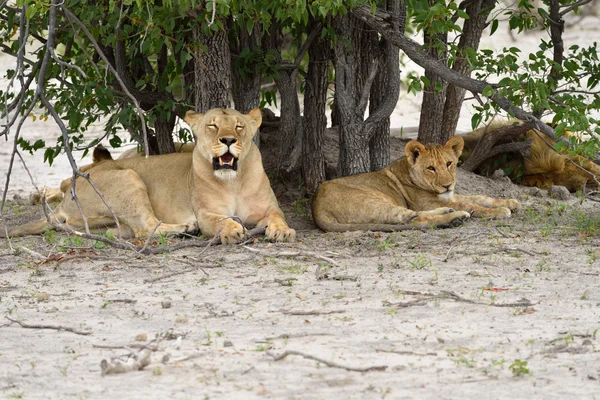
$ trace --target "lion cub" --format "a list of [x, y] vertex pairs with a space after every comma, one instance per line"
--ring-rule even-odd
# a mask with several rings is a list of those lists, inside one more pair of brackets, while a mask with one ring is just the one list
[[455, 135], [444, 145], [425, 145], [413, 140], [405, 146], [405, 156], [379, 171], [340, 178], [322, 183], [313, 201], [312, 211], [315, 224], [324, 231], [337, 231], [370, 230], [391, 231], [411, 228], [446, 227], [459, 224], [469, 217], [505, 218], [511, 216], [511, 210], [519, 209], [520, 203], [515, 199], [501, 200], [483, 196], [462, 196], [454, 194], [457, 162], [464, 145], [463, 139]]

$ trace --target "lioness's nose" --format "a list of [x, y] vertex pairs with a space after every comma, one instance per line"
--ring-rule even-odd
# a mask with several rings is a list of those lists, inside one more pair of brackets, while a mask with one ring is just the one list
[[219, 139], [220, 142], [229, 146], [232, 144], [237, 142], [237, 139], [229, 137], [223, 137]]

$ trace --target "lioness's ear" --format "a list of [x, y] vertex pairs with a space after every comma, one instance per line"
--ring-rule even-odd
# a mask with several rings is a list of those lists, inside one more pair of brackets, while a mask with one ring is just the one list
[[191, 126], [194, 122], [198, 121], [203, 118], [204, 115], [200, 113], [196, 113], [196, 112], [192, 110], [188, 110], [185, 115], [184, 120], [187, 123]]
[[461, 154], [464, 147], [464, 141], [462, 137], [458, 136], [452, 136], [447, 142], [444, 147], [445, 147], [452, 150], [455, 154], [457, 158], [460, 157]]
[[415, 140], [411, 140], [405, 147], [405, 153], [407, 157], [410, 164], [413, 165], [416, 163], [418, 157], [424, 152], [425, 148], [422, 144]]
[[256, 128], [257, 128], [261, 125], [262, 119], [262, 113], [260, 109], [261, 108], [255, 108], [249, 112], [248, 116], [253, 122]]

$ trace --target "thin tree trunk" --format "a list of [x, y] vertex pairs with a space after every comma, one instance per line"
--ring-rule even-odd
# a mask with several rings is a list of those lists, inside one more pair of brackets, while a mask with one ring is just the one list
[[[424, 89], [419, 126], [418, 139], [422, 144], [433, 143], [443, 144], [448, 139], [443, 137], [441, 128], [443, 119], [445, 97], [447, 84], [432, 70], [425, 70], [425, 77], [429, 80], [430, 85]], [[446, 42], [446, 35], [441, 34], [436, 37], [432, 37], [426, 34], [424, 38], [424, 45], [429, 48], [429, 54], [434, 58], [439, 60], [445, 58], [445, 53], [432, 46], [438, 41]], [[442, 91], [434, 89], [441, 85]]]
[[[465, 20], [462, 34], [459, 40], [457, 57], [451, 68], [462, 75], [470, 76], [471, 70], [466, 54], [466, 49], [470, 48], [477, 52], [483, 31], [487, 25], [486, 21], [497, 0], [475, 0], [467, 3], [466, 11], [470, 18]], [[450, 83], [447, 88], [445, 105], [444, 106], [441, 136], [443, 141], [455, 135], [462, 105], [464, 100], [465, 89]]]
[[[325, 130], [327, 125], [326, 110], [326, 98], [327, 92], [330, 49], [328, 39], [314, 41], [308, 50], [309, 60], [304, 99], [304, 130], [302, 150], [302, 170], [305, 187], [309, 193], [315, 193], [320, 183], [326, 179], [325, 170], [325, 157], [323, 145], [325, 138]], [[314, 24], [312, 17], [309, 24]]]
[[278, 137], [278, 148], [279, 148], [277, 165], [279, 170], [291, 171], [296, 165], [301, 155], [302, 137], [303, 130], [298, 97], [296, 80], [298, 69], [297, 65], [284, 65], [279, 72], [277, 84], [281, 99], [281, 110], [280, 125]]
[[223, 30], [216, 31], [211, 36], [203, 35], [201, 26], [197, 25], [194, 29], [194, 41], [205, 46], [206, 52], [200, 45], [196, 50], [194, 61], [195, 65], [195, 98], [194, 103], [196, 112], [205, 112], [213, 108], [228, 108], [230, 105], [229, 95], [231, 82], [231, 62], [226, 32]]
[[[370, 160], [370, 167], [371, 171], [379, 170], [390, 164], [390, 119], [386, 118], [376, 126], [369, 144]], [[387, 68], [380, 68], [373, 84], [371, 91], [371, 95], [369, 109], [371, 113], [375, 112], [385, 99], [389, 91], [391, 82], [390, 75]], [[406, 8], [405, 4], [395, 0], [387, 0], [387, 9], [394, 18], [392, 19], [394, 26], [397, 26], [399, 32], [404, 33], [406, 16]], [[379, 50], [382, 54], [384, 64], [393, 64], [397, 65], [399, 70], [399, 50], [383, 37], [379, 40]]]
[[161, 121], [158, 116], [154, 124], [155, 135], [157, 140], [158, 154], [167, 154], [175, 152], [175, 148], [172, 137], [174, 126], [175, 126], [176, 116], [174, 112], [170, 112], [170, 117], [168, 121]]
[[232, 82], [232, 96], [235, 109], [243, 113], [247, 113], [260, 105], [260, 74], [255, 63], [240, 59], [241, 53], [247, 48], [251, 53], [260, 50], [260, 27], [256, 22], [250, 35], [245, 27], [233, 30], [234, 34], [230, 36], [229, 45], [231, 54], [232, 72], [231, 78]]

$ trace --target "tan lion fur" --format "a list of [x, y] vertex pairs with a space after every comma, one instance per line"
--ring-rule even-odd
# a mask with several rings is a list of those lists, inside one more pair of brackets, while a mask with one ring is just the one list
[[[570, 155], [565, 152], [559, 153], [547, 144], [540, 136], [543, 136], [550, 145], [556, 144], [537, 130], [530, 130], [517, 140], [529, 139], [532, 141], [529, 154], [524, 156], [519, 153], [501, 154], [484, 161], [475, 172], [485, 175], [490, 175], [498, 168], [503, 169], [512, 180], [527, 186], [533, 186], [546, 189], [553, 185], [565, 186], [569, 191], [574, 192], [585, 187], [597, 187], [600, 179], [600, 166], [587, 158], [577, 155]], [[499, 121], [461, 136], [465, 142], [465, 150], [461, 156], [461, 160], [466, 160], [474, 149], [481, 138], [485, 134], [512, 123], [508, 121]]]
[[312, 205], [314, 223], [324, 231], [378, 230], [390, 231], [412, 227], [419, 228], [452, 226], [463, 221], [471, 216], [476, 217], [503, 218], [510, 216], [512, 211], [519, 207], [518, 200], [499, 200], [484, 196], [462, 196], [454, 194], [457, 163], [463, 148], [463, 139], [455, 136], [444, 145], [425, 145], [413, 140], [405, 146], [405, 156], [379, 171], [340, 178], [322, 183], [317, 192]]
[[[266, 237], [278, 241], [295, 241], [295, 231], [288, 227], [263, 168], [260, 152], [252, 140], [261, 122], [260, 109], [254, 109], [247, 115], [228, 109], [212, 109], [204, 115], [189, 111], [185, 119], [196, 137], [197, 145], [192, 152], [147, 157], [134, 157], [115, 160], [101, 150], [96, 162], [82, 168], [103, 194], [119, 219], [124, 236], [148, 236], [161, 220], [156, 233], [183, 233], [200, 229], [204, 235], [213, 236], [218, 234], [223, 243], [239, 242], [247, 236], [242, 225], [228, 217], [236, 216], [249, 226], [266, 227]], [[112, 215], [91, 186], [84, 180], [78, 177], [76, 189], [90, 228], [113, 226], [114, 222]], [[83, 228], [83, 221], [77, 206], [70, 196], [65, 196], [53, 213], [58, 221], [79, 229]], [[43, 219], [21, 226], [8, 229], [9, 236], [41, 233], [49, 224]], [[71, 178], [62, 181], [61, 190], [63, 194], [70, 190]], [[238, 168], [216, 168], [215, 164], [230, 164]]]

